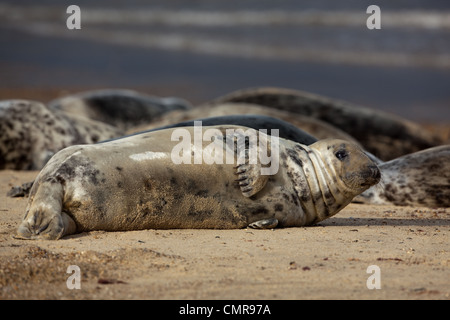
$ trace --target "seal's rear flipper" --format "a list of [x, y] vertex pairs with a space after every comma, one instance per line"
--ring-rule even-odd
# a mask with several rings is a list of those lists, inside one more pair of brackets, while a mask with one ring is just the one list
[[20, 239], [40, 239], [55, 240], [72, 233], [76, 232], [76, 225], [72, 218], [62, 211], [63, 189], [61, 184], [55, 181], [46, 181], [35, 186], [37, 190], [30, 198], [31, 202], [27, 208], [27, 212], [22, 222], [18, 228], [15, 238]]
[[[49, 221], [39, 228], [36, 224], [30, 223], [30, 221], [24, 220], [19, 227], [16, 234], [12, 237], [15, 239], [29, 240], [32, 239], [39, 239], [56, 240], [66, 235], [76, 233], [76, 224], [70, 216], [63, 212], [62, 215], [56, 215], [52, 217]], [[42, 217], [36, 217], [43, 214], [41, 213], [37, 215], [35, 214], [33, 218], [34, 222], [36, 219], [42, 220]]]
[[250, 224], [249, 225], [248, 227], [256, 229], [270, 229], [275, 228], [278, 224], [278, 220], [274, 218], [269, 218], [271, 219], [266, 219], [260, 220]]

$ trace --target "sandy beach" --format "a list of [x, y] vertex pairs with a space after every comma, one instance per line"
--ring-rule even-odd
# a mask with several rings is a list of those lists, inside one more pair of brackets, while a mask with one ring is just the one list
[[[0, 299], [243, 299], [450, 299], [450, 253], [448, 240], [450, 235], [450, 210], [406, 207], [376, 206], [352, 204], [337, 215], [313, 227], [266, 230], [150, 230], [126, 232], [93, 232], [77, 234], [58, 241], [20, 240], [12, 238], [25, 210], [27, 200], [23, 198], [8, 198], [5, 193], [12, 187], [34, 179], [38, 172], [0, 171]], [[81, 289], [69, 289], [66, 282], [73, 273], [67, 273], [67, 267], [77, 265], [81, 272]], [[367, 282], [374, 272], [367, 272], [369, 266], [379, 266], [379, 289], [368, 289]]]
[[[381, 30], [368, 30], [366, 8], [373, 3], [367, 0], [340, 2], [325, 0], [311, 2], [258, 0], [241, 0], [239, 4], [217, 0], [199, 1], [137, 1], [128, 3], [112, 1], [80, 2], [82, 30], [69, 30], [66, 26], [68, 1], [47, 0], [42, 2], [5, 0], [0, 5], [0, 70], [0, 99], [30, 99], [45, 103], [80, 91], [110, 88], [127, 88], [151, 95], [179, 97], [197, 105], [239, 89], [269, 86], [301, 90], [390, 113], [421, 124], [427, 129], [442, 136], [444, 143], [450, 144], [450, 97], [448, 87], [450, 78], [449, 3], [438, 0], [398, 1], [378, 0], [383, 16]], [[0, 300], [27, 299], [207, 299], [221, 300], [248, 299], [274, 300], [285, 299], [401, 299], [450, 300], [450, 208], [439, 209], [351, 204], [335, 216], [311, 227], [264, 230], [149, 230], [125, 232], [90, 232], [73, 235], [58, 241], [19, 240], [12, 238], [25, 212], [27, 198], [7, 198], [6, 193], [13, 187], [33, 180], [39, 172], [0, 170]], [[74, 273], [67, 270], [79, 270], [80, 289], [72, 289]]]

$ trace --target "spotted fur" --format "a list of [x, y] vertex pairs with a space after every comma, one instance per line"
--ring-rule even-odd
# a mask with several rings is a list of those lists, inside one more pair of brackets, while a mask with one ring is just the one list
[[22, 100], [7, 100], [0, 102], [0, 169], [27, 170], [34, 170], [41, 169], [50, 158], [58, 151], [72, 145], [94, 143], [122, 135], [123, 131], [102, 123], [58, 112], [52, 112], [44, 105], [38, 102]]
[[380, 205], [416, 206], [423, 207], [450, 207], [450, 145], [444, 145], [408, 155], [379, 165], [382, 176], [382, 184], [368, 190], [355, 198], [355, 202]]

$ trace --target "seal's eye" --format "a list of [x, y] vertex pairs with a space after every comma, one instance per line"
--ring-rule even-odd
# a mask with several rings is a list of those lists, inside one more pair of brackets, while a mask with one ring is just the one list
[[336, 158], [337, 158], [341, 161], [342, 161], [346, 158], [347, 158], [349, 154], [348, 154], [346, 150], [339, 150], [339, 151], [335, 153]]

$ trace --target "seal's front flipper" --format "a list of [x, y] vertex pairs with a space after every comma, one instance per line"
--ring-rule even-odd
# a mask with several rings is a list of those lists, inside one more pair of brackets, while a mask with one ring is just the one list
[[261, 174], [265, 171], [262, 169], [269, 166], [261, 164], [261, 147], [265, 150], [266, 154], [270, 153], [270, 145], [266, 138], [261, 140], [261, 138], [256, 130], [249, 128], [239, 128], [229, 133], [224, 127], [221, 132], [226, 134], [222, 138], [223, 146], [228, 154], [233, 154], [235, 160], [237, 164], [235, 168], [235, 173], [238, 177], [235, 181], [238, 183], [243, 195], [246, 197], [250, 197], [256, 194], [263, 189], [269, 180], [269, 176]]
[[265, 175], [261, 175], [261, 166], [258, 164], [243, 164], [237, 166], [235, 174], [239, 176], [235, 181], [239, 183], [240, 188], [242, 192], [245, 197], [250, 197], [256, 194], [263, 189], [267, 182], [270, 176]]
[[249, 225], [248, 227], [256, 229], [270, 229], [275, 228], [278, 224], [278, 220], [274, 218], [270, 218], [272, 219], [266, 219], [260, 220], [250, 224]]

